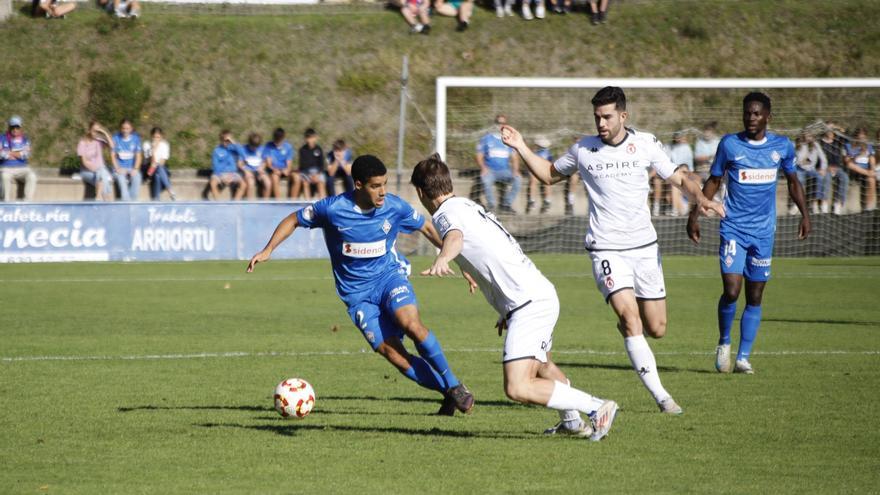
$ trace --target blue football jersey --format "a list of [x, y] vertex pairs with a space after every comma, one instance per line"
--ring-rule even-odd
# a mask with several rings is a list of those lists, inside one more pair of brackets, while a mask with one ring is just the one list
[[399, 233], [407, 233], [420, 229], [426, 220], [405, 201], [394, 195], [388, 194], [382, 207], [363, 212], [355, 203], [352, 192], [347, 193], [323, 199], [298, 211], [297, 216], [300, 226], [323, 229], [325, 241], [330, 255], [337, 292], [347, 304], [353, 298], [373, 290], [379, 282], [389, 276], [409, 272], [409, 263], [396, 251], [395, 244]]
[[490, 133], [482, 137], [477, 146], [477, 152], [483, 154], [486, 166], [495, 170], [509, 170], [513, 149], [504, 144], [499, 133]]
[[265, 149], [262, 145], [255, 148], [253, 148], [249, 145], [241, 146], [242, 155], [241, 157], [245, 164], [246, 168], [252, 172], [256, 172], [263, 167], [265, 156]]
[[141, 150], [141, 139], [137, 133], [130, 134], [127, 139], [120, 133], [113, 134], [114, 152], [119, 166], [123, 168], [130, 169], [134, 167], [137, 155]]
[[780, 168], [786, 174], [795, 172], [796, 159], [794, 146], [787, 137], [767, 132], [765, 141], [759, 145], [749, 141], [744, 133], [725, 135], [719, 144], [711, 169], [711, 176], [722, 177], [727, 174], [727, 194], [725, 200], [726, 217], [721, 220], [721, 234], [731, 230], [760, 238], [774, 235], [776, 227], [776, 191], [778, 172]]
[[265, 145], [266, 156], [270, 161], [271, 168], [279, 169], [286, 169], [288, 160], [294, 160], [294, 152], [293, 148], [289, 142], [285, 140], [280, 145], [276, 145], [274, 141], [271, 141]]
[[551, 151], [549, 149], [545, 148], [540, 148], [534, 153], [538, 156], [547, 160], [551, 162], [555, 161]]

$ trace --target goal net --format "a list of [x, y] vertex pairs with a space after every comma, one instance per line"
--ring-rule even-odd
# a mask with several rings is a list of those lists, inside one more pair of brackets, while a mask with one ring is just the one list
[[[880, 217], [875, 213], [878, 170], [847, 171], [846, 146], [856, 155], [852, 158], [870, 168], [880, 156], [880, 79], [616, 79], [442, 77], [437, 79], [436, 108], [437, 150], [455, 171], [457, 193], [484, 202], [475, 153], [479, 138], [495, 130], [494, 117], [504, 113], [510, 124], [521, 131], [534, 150], [540, 141], [557, 157], [582, 135], [595, 133], [590, 99], [598, 88], [608, 85], [621, 86], [626, 92], [630, 126], [654, 134], [669, 147], [675, 137], [680, 152], [683, 144], [695, 155], [694, 172], [706, 177], [709, 165], [697, 153], [710, 149], [714, 156], [714, 140], [726, 133], [742, 131], [741, 100], [748, 91], [764, 91], [773, 99], [771, 130], [805, 146], [822, 148], [822, 138], [835, 142], [824, 149], [841, 149], [841, 157], [826, 156], [819, 174], [804, 175], [813, 223], [813, 234], [804, 243], [795, 239], [800, 218], [789, 203], [785, 178], [780, 175], [777, 191], [777, 256], [856, 256], [880, 254]], [[579, 180], [546, 188], [543, 194], [538, 184], [531, 184], [524, 165], [521, 189], [512, 205], [517, 214], [501, 214], [502, 219], [528, 252], [582, 252], [589, 200]], [[713, 240], [695, 248], [686, 237], [684, 213], [688, 207], [664, 185], [653, 187], [648, 199], [664, 254], [715, 254], [718, 219], [702, 219], [703, 238]], [[496, 195], [507, 192], [502, 184]]]

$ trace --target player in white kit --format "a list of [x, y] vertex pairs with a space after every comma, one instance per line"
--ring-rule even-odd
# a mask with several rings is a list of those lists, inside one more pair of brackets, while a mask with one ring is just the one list
[[[441, 276], [454, 274], [448, 264], [454, 260], [460, 267], [474, 292], [477, 286], [500, 316], [496, 326], [500, 334], [506, 329], [503, 357], [505, 392], [510, 399], [527, 404], [539, 404], [559, 411], [561, 422], [544, 433], [567, 433], [599, 440], [607, 434], [614, 420], [618, 407], [614, 401], [600, 399], [572, 387], [565, 375], [551, 360], [552, 334], [559, 315], [559, 301], [554, 287], [522, 251], [518, 243], [494, 216], [469, 199], [454, 196], [449, 167], [435, 154], [416, 165], [411, 180], [423, 205], [432, 215], [433, 222], [443, 240], [442, 248], [432, 266], [421, 274]], [[586, 413], [590, 419], [589, 424], [581, 419], [580, 412]]]
[[704, 197], [697, 182], [689, 178], [686, 170], [673, 164], [665, 153], [662, 143], [651, 134], [633, 130], [625, 126], [627, 118], [625, 93], [619, 87], [604, 87], [592, 99], [597, 135], [582, 138], [554, 163], [539, 157], [528, 148], [519, 132], [509, 126], [502, 127], [502, 138], [505, 144], [517, 150], [532, 173], [544, 184], [553, 184], [579, 172], [589, 194], [589, 227], [585, 241], [592, 263], [596, 285], [619, 318], [618, 329], [624, 337], [625, 347], [633, 367], [663, 413], [680, 415], [683, 411], [661, 384], [654, 355], [643, 333], [659, 339], [666, 334], [666, 293], [656, 233], [651, 221], [647, 200], [649, 189], [649, 168], [653, 168], [661, 178], [685, 192], [704, 215], [709, 209], [723, 216], [724, 211], [721, 205]]

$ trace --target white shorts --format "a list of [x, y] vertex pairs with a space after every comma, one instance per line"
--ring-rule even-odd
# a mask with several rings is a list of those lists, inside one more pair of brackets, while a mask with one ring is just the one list
[[632, 289], [638, 299], [649, 300], [665, 299], [666, 295], [661, 260], [657, 243], [640, 248], [622, 251], [590, 251], [594, 276], [597, 287], [607, 302], [614, 293], [626, 289]]
[[557, 297], [533, 301], [513, 312], [507, 321], [507, 329], [502, 360], [503, 363], [523, 359], [535, 359], [543, 363], [548, 361], [547, 355], [552, 347], [552, 334], [559, 316], [559, 303]]

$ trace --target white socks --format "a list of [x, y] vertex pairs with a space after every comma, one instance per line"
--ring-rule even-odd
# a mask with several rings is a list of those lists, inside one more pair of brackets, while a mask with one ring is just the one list
[[564, 421], [571, 421], [578, 418], [576, 416], [576, 411], [584, 412], [588, 414], [597, 410], [603, 403], [603, 401], [577, 389], [573, 388], [569, 385], [556, 380], [554, 389], [548, 402], [547, 407], [552, 409], [556, 409], [560, 411], [560, 418]]
[[625, 337], [625, 347], [634, 369], [645, 386], [652, 395], [657, 403], [669, 398], [670, 394], [664, 389], [660, 381], [656, 364], [655, 358], [644, 335]]

